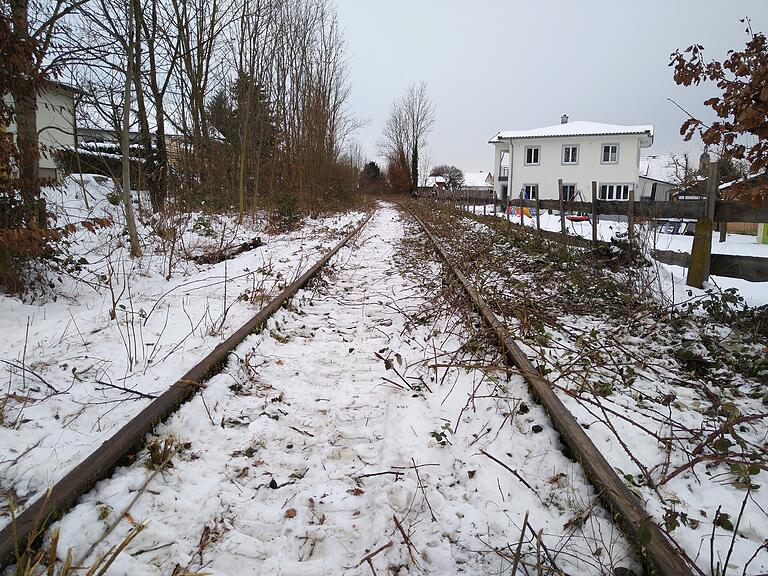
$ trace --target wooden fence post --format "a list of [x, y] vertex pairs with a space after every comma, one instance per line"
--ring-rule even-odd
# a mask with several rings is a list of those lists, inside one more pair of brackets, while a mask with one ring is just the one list
[[698, 219], [696, 223], [694, 238], [686, 284], [693, 287], [702, 288], [704, 282], [708, 280], [710, 270], [712, 234], [718, 183], [718, 166], [716, 161], [711, 161], [708, 166], [707, 191], [707, 212], [705, 216]]
[[538, 187], [537, 185], [536, 190], [535, 206], [536, 214], [536, 227], [537, 231], [540, 231], [541, 227], [540, 226], [540, 203]]
[[592, 240], [595, 245], [597, 245], [598, 237], [598, 218], [599, 212], [598, 208], [597, 191], [597, 182], [592, 180]]
[[560, 216], [561, 226], [561, 232], [564, 236], [566, 233], [565, 215], [564, 208], [563, 185], [563, 180], [558, 178], [559, 203]]
[[720, 222], [719, 227], [719, 243], [723, 243], [726, 242], [727, 236], [727, 222]]
[[520, 222], [521, 226], [525, 227], [524, 214], [524, 189], [521, 189], [520, 196]]
[[631, 244], [634, 238], [635, 216], [635, 205], [634, 207], [635, 195], [634, 188], [629, 189], [628, 219], [628, 238], [631, 246]]

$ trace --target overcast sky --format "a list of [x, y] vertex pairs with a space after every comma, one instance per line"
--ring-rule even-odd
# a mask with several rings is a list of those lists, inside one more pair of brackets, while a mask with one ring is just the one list
[[428, 156], [433, 163], [453, 163], [466, 171], [492, 170], [493, 148], [486, 141], [498, 131], [531, 128], [559, 123], [561, 114], [568, 114], [571, 119], [621, 124], [654, 124], [655, 143], [645, 154], [691, 151], [699, 154], [700, 143], [684, 142], [678, 132], [685, 115], [666, 99], [671, 97], [694, 114], [706, 114], [701, 102], [714, 94], [714, 86], [691, 88], [678, 87], [672, 79], [672, 70], [668, 65], [670, 53], [696, 43], [704, 45], [706, 54], [721, 60], [730, 48], [743, 48], [747, 37], [740, 19], [749, 15], [755, 31], [768, 32], [768, 0], [474, 0], [336, 0], [339, 18], [347, 40], [352, 91], [351, 106], [356, 117], [369, 122], [356, 136], [369, 156], [377, 156], [376, 144], [394, 99], [403, 95], [412, 83], [425, 81], [436, 108], [436, 126], [430, 137]]

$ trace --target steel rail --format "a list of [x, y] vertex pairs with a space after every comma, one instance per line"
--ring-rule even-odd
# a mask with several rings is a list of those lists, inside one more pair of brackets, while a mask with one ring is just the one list
[[48, 492], [25, 510], [0, 532], [0, 567], [5, 567], [16, 562], [17, 551], [22, 552], [43, 536], [48, 526], [73, 506], [79, 497], [92, 488], [96, 482], [105, 478], [130, 454], [135, 453], [144, 445], [147, 434], [171, 415], [184, 403], [193, 397], [205, 382], [220, 372], [231, 352], [248, 336], [262, 329], [267, 320], [318, 274], [334, 255], [362, 230], [374, 213], [370, 213], [330, 251], [273, 299], [252, 318], [220, 344], [167, 390], [153, 401], [83, 461], [50, 488]]
[[460, 283], [487, 325], [493, 330], [504, 351], [506, 362], [520, 372], [548, 414], [554, 426], [572, 455], [581, 463], [587, 476], [605, 505], [609, 509], [628, 538], [635, 546], [643, 559], [650, 574], [661, 576], [694, 576], [691, 567], [644, 508], [640, 500], [624, 483], [554, 391], [552, 383], [541, 374], [507, 331], [503, 323], [485, 302], [478, 291], [461, 270], [452, 260], [428, 227], [419, 217], [412, 213], [448, 268]]

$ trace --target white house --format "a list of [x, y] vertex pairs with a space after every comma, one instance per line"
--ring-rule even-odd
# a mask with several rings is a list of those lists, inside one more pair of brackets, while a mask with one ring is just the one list
[[485, 171], [480, 172], [465, 172], [464, 175], [463, 190], [474, 196], [492, 196], [494, 188], [494, 179], [492, 173]]
[[[74, 88], [58, 82], [49, 82], [38, 96], [37, 105], [37, 124], [39, 143], [41, 148], [39, 176], [43, 178], [55, 178], [58, 174], [54, 156], [56, 151], [66, 146], [74, 146], [75, 120]], [[16, 129], [15, 120], [8, 127], [8, 131], [15, 134]], [[4, 101], [12, 105], [13, 99], [9, 94], [4, 96]]]
[[670, 201], [673, 192], [677, 190], [680, 180], [679, 174], [681, 166], [672, 155], [651, 155], [641, 157], [639, 168], [639, 198], [661, 201]]
[[598, 198], [606, 200], [628, 200], [630, 189], [639, 189], [639, 166], [641, 150], [653, 144], [653, 125], [625, 126], [582, 121], [568, 122], [568, 116], [563, 115], [560, 124], [535, 129], [499, 132], [489, 141], [495, 148], [495, 168], [498, 174], [495, 185], [495, 196], [500, 199], [519, 198], [521, 193], [526, 198], [558, 199], [558, 180], [562, 179], [565, 198], [591, 200], [591, 181], [598, 181]]

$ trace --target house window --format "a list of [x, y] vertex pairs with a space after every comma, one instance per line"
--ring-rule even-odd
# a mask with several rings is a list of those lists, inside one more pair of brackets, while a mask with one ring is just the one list
[[619, 144], [605, 144], [602, 147], [601, 164], [613, 164], [618, 163]]
[[576, 186], [573, 184], [565, 184], [562, 186], [563, 196], [563, 200], [567, 202], [571, 202], [575, 200], [575, 194]]
[[624, 184], [602, 184], [600, 187], [600, 193], [599, 197], [601, 200], [618, 201], [625, 201], [629, 199], [629, 193], [630, 185]]
[[540, 161], [540, 146], [528, 146], [524, 148], [525, 156], [525, 165], [539, 165]]
[[578, 164], [578, 153], [579, 147], [576, 145], [564, 145], [563, 148], [562, 165], [573, 165]]
[[523, 186], [523, 195], [524, 199], [536, 199], [538, 195], [538, 184], [527, 184]]

